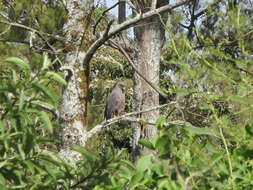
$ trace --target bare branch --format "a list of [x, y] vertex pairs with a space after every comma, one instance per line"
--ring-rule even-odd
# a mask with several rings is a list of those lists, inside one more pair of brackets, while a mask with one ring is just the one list
[[10, 22], [0, 21], [0, 24], [4, 24], [9, 25], [15, 27], [21, 28], [25, 30], [33, 32], [39, 35], [39, 36], [42, 35], [48, 36], [54, 39], [65, 42], [67, 41], [71, 43], [73, 43], [73, 42], [66, 39], [65, 38], [50, 34], [42, 32], [43, 31], [39, 31], [30, 27], [17, 23], [13, 22]]
[[0, 16], [1, 16], [7, 20], [11, 20], [9, 18], [5, 13], [1, 12], [0, 11]]
[[193, 173], [188, 177], [186, 179], [184, 183], [185, 190], [190, 190], [191, 189], [189, 185], [188, 185], [191, 179], [195, 177], [203, 174], [206, 170], [200, 170], [202, 171], [198, 171]]
[[114, 21], [115, 20], [111, 20], [108, 24], [108, 25], [103, 35], [104, 39], [105, 38], [107, 37], [112, 25]]
[[19, 43], [29, 45], [29, 43], [30, 42], [21, 40], [7, 39], [0, 39], [0, 42], [6, 42], [15, 43]]
[[0, 32], [0, 36], [5, 34], [10, 30], [11, 26], [8, 26], [7, 29], [5, 29], [1, 34]]
[[136, 13], [136, 8], [130, 0], [126, 0], [126, 2], [129, 6], [129, 8], [130, 6], [135, 13]]
[[159, 13], [161, 13], [172, 10], [185, 4], [191, 1], [192, 0], [184, 0], [180, 2], [170, 5], [166, 5], [161, 7], [154, 10], [152, 10], [142, 14], [143, 13], [138, 14], [133, 18], [126, 21], [121, 24], [116, 25], [109, 31], [107, 36], [102, 36], [95, 41], [90, 47], [87, 51], [85, 57], [83, 61], [83, 67], [89, 63], [97, 49], [102, 45], [109, 39], [113, 36], [128, 28], [134, 24], [135, 24], [142, 20], [149, 18], [158, 14]]
[[147, 112], [163, 108], [164, 107], [171, 105], [176, 104], [176, 102], [171, 102], [169, 103], [153, 107], [148, 109], [135, 112], [128, 113], [118, 117], [113, 118], [109, 120], [103, 121], [101, 124], [97, 125], [88, 132], [85, 140], [83, 141], [87, 142], [88, 139], [99, 132], [104, 128], [118, 122], [122, 120], [127, 120], [131, 121], [131, 120], [135, 122], [139, 122], [142, 120], [138, 119], [129, 118], [129, 116], [136, 115], [138, 114]]
[[101, 20], [103, 19], [106, 13], [117, 6], [120, 2], [119, 2], [115, 3], [115, 4], [104, 11], [103, 12], [100, 17], [96, 23], [93, 28], [93, 33], [95, 36], [96, 30], [96, 29]]
[[59, 117], [59, 113], [58, 110], [52, 108], [46, 105], [40, 103], [40, 102], [35, 101], [31, 102], [35, 105], [36, 105], [40, 108], [53, 114], [56, 119], [60, 118]]

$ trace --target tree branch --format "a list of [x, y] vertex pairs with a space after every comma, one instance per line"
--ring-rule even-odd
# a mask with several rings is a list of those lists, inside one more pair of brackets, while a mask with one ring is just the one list
[[95, 35], [96, 31], [96, 29], [101, 20], [103, 19], [106, 13], [117, 6], [120, 2], [118, 2], [116, 3], [104, 11], [102, 13], [100, 17], [96, 23], [93, 28], [93, 35]]
[[0, 39], [0, 42], [4, 42], [17, 43], [29, 45], [29, 43], [30, 42], [21, 40], [9, 39]]
[[172, 10], [189, 2], [192, 0], [183, 0], [182, 2], [176, 3], [172, 5], [166, 5], [162, 7], [158, 8], [154, 10], [149, 11], [143, 14], [141, 13], [137, 15], [133, 18], [126, 21], [121, 24], [116, 25], [109, 31], [107, 36], [102, 36], [97, 39], [90, 47], [87, 51], [83, 61], [83, 66], [85, 69], [85, 66], [89, 63], [97, 49], [102, 45], [109, 39], [113, 36], [128, 28], [132, 25], [137, 23], [140, 21], [151, 17], [157, 15], [157, 13], [160, 13]]
[[[59, 50], [58, 49], [56, 53], [56, 51], [52, 51], [48, 49], [43, 49], [41, 46], [33, 44], [33, 46], [29, 48], [33, 48], [35, 51], [42, 52], [47, 52], [51, 54], [58, 55], [56, 54], [61, 54]], [[2, 42], [17, 43], [22, 44], [30, 46], [30, 42], [28, 41], [19, 40], [11, 39], [0, 39], [0, 42]]]
[[54, 118], [59, 119], [59, 114], [58, 110], [57, 110], [46, 105], [42, 104], [41, 103], [36, 101], [32, 101], [32, 103], [40, 108], [53, 114]]
[[30, 27], [17, 23], [13, 22], [10, 22], [0, 21], [0, 24], [4, 24], [9, 25], [15, 27], [21, 28], [25, 30], [33, 32], [39, 35], [39, 36], [43, 35], [48, 36], [54, 39], [65, 42], [67, 41], [73, 43], [73, 42], [66, 39], [62, 37], [56, 36], [51, 34], [45, 33], [41, 31], [39, 31]]
[[[136, 122], [141, 122], [142, 120], [137, 118], [133, 118], [135, 119], [128, 117], [130, 116], [155, 110], [160, 109], [167, 106], [172, 105], [177, 103], [175, 102], [171, 102], [169, 103], [153, 107], [148, 109], [135, 112], [128, 113], [121, 116], [110, 119], [102, 122], [101, 124], [97, 125], [94, 127], [88, 132], [87, 133], [86, 139], [84, 141], [85, 143], [89, 139], [94, 135], [101, 131], [104, 128], [118, 122], [122, 120], [126, 120]], [[150, 123], [153, 124], [154, 126], [154, 123]]]
[[126, 0], [126, 3], [130, 6], [128, 7], [132, 7], [131, 8], [136, 14], [136, 8], [130, 0]]
[[115, 20], [111, 20], [108, 24], [106, 29], [103, 35], [104, 39], [105, 38], [107, 37], [112, 25], [114, 21]]

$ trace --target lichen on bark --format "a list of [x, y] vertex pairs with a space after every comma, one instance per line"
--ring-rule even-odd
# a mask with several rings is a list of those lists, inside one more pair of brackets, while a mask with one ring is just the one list
[[67, 21], [64, 26], [64, 33], [66, 38], [68, 42], [72, 42], [70, 45], [66, 44], [67, 46], [71, 46], [66, 54], [64, 63], [62, 68], [67, 68], [67, 74], [66, 79], [68, 83], [66, 87], [62, 90], [62, 94], [61, 101], [59, 107], [61, 132], [59, 136], [60, 136], [61, 143], [58, 148], [59, 148], [59, 153], [65, 160], [72, 161], [76, 161], [80, 158], [80, 154], [71, 150], [74, 145], [84, 146], [85, 141], [87, 133], [85, 129], [87, 110], [87, 101], [89, 81], [89, 71], [84, 70], [82, 65], [85, 54], [84, 50], [81, 47], [83, 43], [86, 43], [86, 38], [89, 39], [86, 35], [87, 26], [84, 25], [84, 20], [87, 19], [92, 6], [93, 0], [71, 0], [66, 2], [66, 7], [68, 11], [68, 17]]

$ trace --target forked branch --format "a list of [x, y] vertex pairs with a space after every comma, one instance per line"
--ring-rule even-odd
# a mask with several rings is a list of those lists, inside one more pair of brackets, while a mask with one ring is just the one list
[[104, 36], [100, 36], [90, 47], [86, 53], [85, 57], [83, 61], [83, 67], [85, 68], [88, 63], [89, 65], [89, 63], [93, 56], [100, 46], [101, 46], [109, 39], [115, 35], [128, 28], [142, 20], [155, 16], [159, 13], [164, 13], [162, 12], [170, 11], [187, 3], [191, 1], [192, 0], [184, 0], [180, 2], [170, 5], [166, 5], [156, 9], [152, 10], [149, 11], [143, 14], [141, 13], [136, 15], [135, 17], [115, 26], [109, 30], [108, 35]]

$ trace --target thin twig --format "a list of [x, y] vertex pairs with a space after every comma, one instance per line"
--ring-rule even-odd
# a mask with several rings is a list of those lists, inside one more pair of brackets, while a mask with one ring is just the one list
[[53, 114], [56, 119], [60, 118], [59, 117], [59, 113], [58, 110], [52, 108], [46, 105], [40, 103], [36, 101], [32, 101], [31, 103], [46, 111], [47, 111]]
[[7, 20], [10, 20], [8, 16], [6, 15], [4, 14], [6, 13], [0, 12], [0, 16], [1, 16]]
[[104, 33], [103, 36], [105, 39], [107, 37], [112, 25], [114, 21], [115, 20], [111, 20], [108, 24]]
[[120, 2], [119, 2], [115, 3], [115, 4], [104, 11], [103, 12], [100, 17], [96, 23], [93, 28], [93, 33], [95, 36], [96, 30], [96, 29], [101, 20], [103, 19], [106, 13], [117, 6]]
[[198, 171], [193, 173], [188, 177], [185, 179], [184, 185], [185, 189], [184, 187], [185, 190], [190, 190], [190, 186], [188, 185], [191, 179], [202, 174], [208, 170], [200, 170], [202, 171]]
[[136, 14], [136, 11], [137, 13], [136, 8], [130, 0], [126, 0], [126, 3], [130, 6], [128, 7], [132, 8], [132, 9]]
[[31, 31], [39, 35], [43, 35], [51, 37], [54, 39], [65, 42], [67, 41], [71, 43], [73, 43], [73, 42], [62, 37], [57, 36], [50, 34], [40, 31], [37, 30], [32, 28], [18, 23], [12, 22], [10, 22], [0, 21], [0, 24], [4, 24], [9, 25], [15, 27], [21, 28], [26, 30]]
[[1, 31], [0, 36], [6, 33], [10, 30], [11, 26], [8, 26], [7, 29], [5, 29], [2, 33]]
[[0, 42], [6, 42], [15, 43], [19, 43], [29, 45], [29, 43], [30, 42], [21, 40], [9, 39], [0, 39]]
[[142, 14], [143, 13], [138, 14], [133, 18], [126, 21], [120, 24], [115, 25], [108, 33], [108, 35], [104, 37], [104, 36], [99, 37], [89, 48], [87, 51], [83, 61], [83, 67], [87, 67], [85, 66], [89, 63], [93, 56], [100, 46], [101, 46], [109, 39], [113, 36], [117, 34], [135, 24], [142, 20], [149, 18], [153, 16], [157, 15], [157, 13], [161, 13], [172, 10], [181, 6], [191, 1], [192, 0], [182, 0], [184, 1], [170, 5], [166, 5], [161, 7], [154, 10], [152, 10]]

